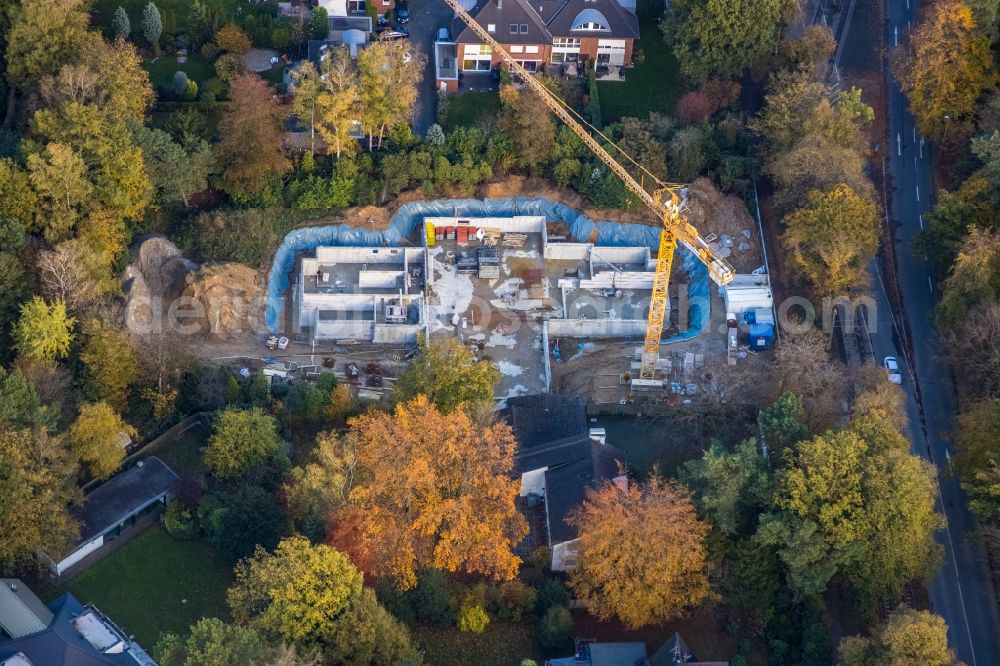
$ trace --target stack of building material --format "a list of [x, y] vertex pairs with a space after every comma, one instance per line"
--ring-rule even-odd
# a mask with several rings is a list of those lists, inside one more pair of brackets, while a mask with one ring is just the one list
[[499, 254], [497, 250], [492, 248], [479, 248], [477, 253], [478, 263], [478, 276], [482, 279], [495, 279], [499, 278]]
[[502, 244], [506, 247], [513, 247], [518, 248], [523, 246], [525, 241], [527, 238], [527, 234], [523, 233], [512, 232], [503, 234]]

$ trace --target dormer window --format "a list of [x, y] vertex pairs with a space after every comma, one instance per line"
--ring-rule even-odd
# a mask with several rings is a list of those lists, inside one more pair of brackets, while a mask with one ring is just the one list
[[518, 24], [510, 24], [509, 27], [510, 34], [518, 34]]
[[572, 25], [572, 30], [577, 31], [609, 31], [609, 22], [601, 12], [595, 9], [588, 8], [580, 12], [575, 19]]
[[523, 34], [527, 34], [528, 32], [528, 25], [526, 24], [520, 24], [520, 33]]

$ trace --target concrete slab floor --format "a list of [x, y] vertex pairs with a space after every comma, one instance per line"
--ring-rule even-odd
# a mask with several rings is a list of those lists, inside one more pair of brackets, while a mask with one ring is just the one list
[[[454, 264], [449, 263], [448, 253], [474, 252], [478, 244], [460, 245], [454, 241], [441, 241], [430, 250], [433, 278], [429, 320], [432, 337], [453, 337], [472, 348], [480, 359], [493, 360], [499, 367], [502, 376], [496, 392], [497, 398], [545, 392], [544, 353], [542, 349], [542, 324], [530, 311], [542, 307], [546, 289], [540, 234], [528, 234], [523, 246], [516, 248], [499, 247], [500, 262], [498, 279], [481, 279], [475, 274], [459, 274]], [[453, 323], [457, 314], [458, 324]]]

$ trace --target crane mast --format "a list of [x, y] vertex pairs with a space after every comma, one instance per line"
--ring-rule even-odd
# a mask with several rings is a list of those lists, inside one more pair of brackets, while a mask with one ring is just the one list
[[537, 95], [546, 106], [581, 139], [591, 152], [622, 180], [627, 189], [636, 196], [660, 219], [662, 224], [649, 312], [646, 329], [639, 381], [653, 383], [663, 327], [669, 304], [668, 286], [674, 252], [679, 241], [707, 266], [710, 277], [721, 286], [733, 280], [735, 272], [731, 265], [716, 254], [709, 244], [688, 221], [683, 212], [685, 204], [685, 191], [680, 185], [658, 182], [659, 188], [651, 193], [625, 169], [623, 165], [574, 117], [568, 106], [523, 67], [481, 26], [464, 10], [457, 0], [444, 0], [454, 13], [486, 44], [496, 52], [518, 78]]

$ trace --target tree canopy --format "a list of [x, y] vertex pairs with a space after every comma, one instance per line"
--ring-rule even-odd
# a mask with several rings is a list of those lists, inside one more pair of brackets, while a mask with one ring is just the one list
[[224, 479], [233, 479], [244, 475], [256, 467], [279, 455], [279, 441], [276, 418], [258, 408], [243, 410], [232, 408], [227, 408], [216, 415], [213, 425], [213, 433], [210, 438], [205, 453], [205, 461], [214, 474]]
[[920, 133], [931, 138], [941, 138], [951, 122], [957, 126], [954, 131], [961, 131], [960, 125], [971, 120], [976, 102], [982, 93], [997, 82], [997, 75], [990, 52], [989, 39], [976, 30], [972, 10], [963, 0], [939, 0], [927, 6], [921, 20], [913, 30], [907, 47], [899, 47], [894, 55], [894, 72], [907, 96]]
[[791, 267], [808, 281], [813, 290], [820, 296], [837, 296], [847, 294], [850, 288], [866, 284], [868, 263], [877, 251], [881, 229], [881, 220], [874, 202], [861, 196], [846, 185], [837, 185], [826, 191], [813, 190], [808, 194], [805, 205], [784, 217], [785, 230], [782, 239]]
[[479, 574], [498, 579], [511, 579], [516, 575], [520, 561], [512, 550], [528, 530], [514, 503], [519, 492], [519, 482], [511, 478], [515, 441], [510, 427], [504, 422], [485, 427], [477, 426], [461, 409], [446, 416], [421, 395], [409, 402], [396, 405], [394, 413], [370, 412], [351, 420], [351, 430], [356, 438], [358, 463], [365, 473], [364, 479], [350, 493], [350, 502], [365, 515], [361, 528], [365, 550], [373, 556], [378, 574], [392, 576], [403, 590], [415, 585], [415, 571], [423, 566]]
[[726, 77], [736, 75], [773, 51], [779, 39], [785, 0], [679, 0], [668, 5], [668, 16], [661, 24], [685, 75], [701, 83], [715, 74]]
[[326, 633], [333, 630], [337, 622], [362, 591], [362, 575], [344, 554], [326, 545], [314, 545], [301, 536], [292, 536], [281, 541], [272, 554], [259, 547], [253, 556], [238, 563], [235, 570], [236, 580], [228, 593], [229, 606], [236, 620], [292, 642], [320, 641]]
[[627, 490], [610, 481], [591, 493], [570, 520], [580, 532], [578, 566], [570, 572], [569, 586], [598, 618], [618, 617], [627, 627], [634, 628], [682, 616], [710, 596], [705, 540], [710, 527], [698, 518], [688, 490], [678, 483], [664, 480], [654, 473], [645, 485], [630, 483]]
[[491, 363], [484, 362], [474, 363], [472, 353], [455, 339], [429, 341], [422, 338], [419, 342], [419, 353], [410, 366], [397, 380], [394, 394], [399, 402], [406, 402], [422, 394], [442, 412], [450, 413], [462, 403], [470, 403], [492, 399], [495, 387], [500, 378], [499, 370]]
[[67, 314], [65, 304], [61, 301], [56, 301], [50, 304], [35, 295], [31, 300], [22, 305], [19, 319], [14, 330], [15, 345], [19, 353], [27, 358], [49, 364], [67, 355], [74, 336], [73, 329], [76, 320]]
[[119, 468], [126, 454], [119, 437], [123, 434], [130, 438], [137, 436], [136, 430], [124, 422], [111, 406], [103, 402], [82, 405], [78, 415], [68, 432], [68, 438], [73, 452], [85, 466], [92, 477], [100, 479], [107, 478]]
[[78, 536], [78, 526], [69, 515], [68, 503], [77, 493], [72, 481], [75, 476], [75, 466], [64, 445], [57, 438], [51, 438], [41, 430], [13, 430], [0, 428], [0, 531], [5, 535], [0, 541], [0, 570], [10, 570], [23, 565], [30, 561], [36, 548], [40, 547], [53, 556], [57, 556]]

